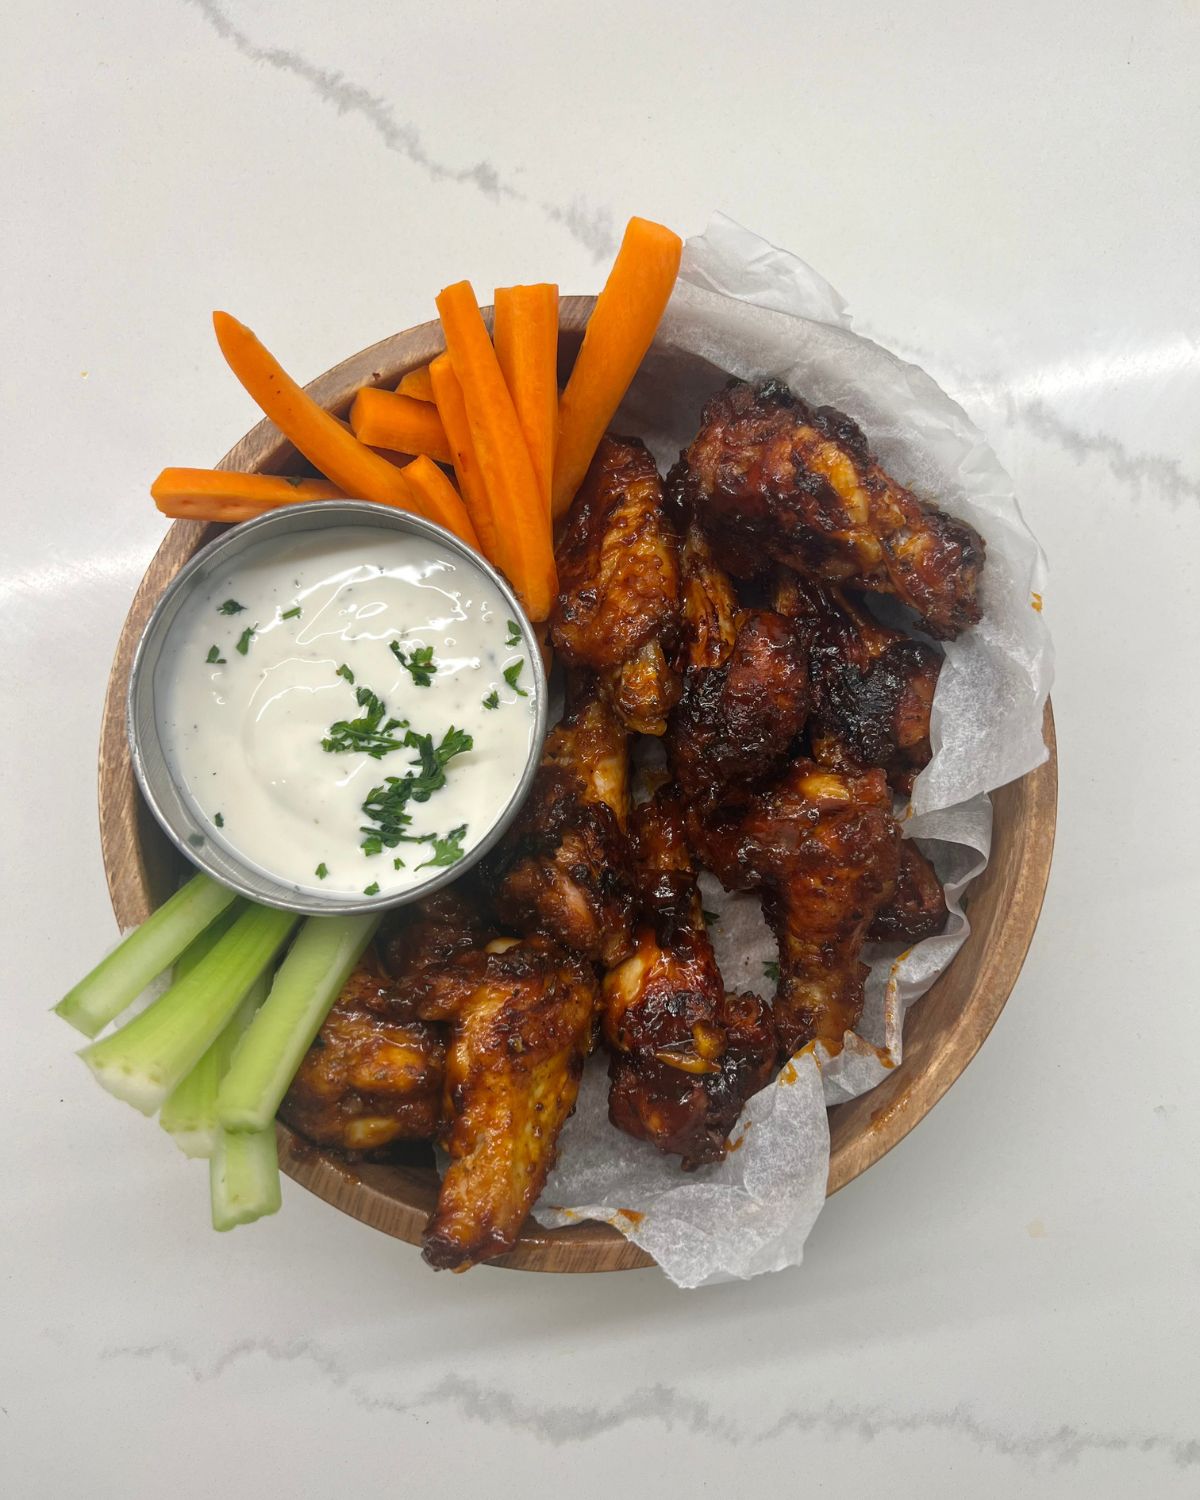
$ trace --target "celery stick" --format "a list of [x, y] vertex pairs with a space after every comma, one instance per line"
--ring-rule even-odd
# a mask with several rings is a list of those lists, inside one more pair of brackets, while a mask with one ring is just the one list
[[233, 1133], [218, 1129], [210, 1166], [210, 1191], [213, 1228], [219, 1231], [225, 1231], [278, 1211], [281, 1205], [281, 1190], [275, 1130], [273, 1122], [266, 1130]]
[[172, 983], [176, 982], [194, 969], [202, 958], [208, 954], [245, 908], [246, 903], [238, 898], [198, 935], [178, 957], [172, 971]]
[[81, 1054], [103, 1087], [148, 1115], [154, 1113], [220, 1034], [259, 975], [267, 969], [297, 921], [291, 913], [250, 905], [208, 955], [148, 1008], [115, 1033], [84, 1048]]
[[126, 938], [54, 1007], [55, 1013], [92, 1038], [136, 999], [148, 984], [175, 962], [184, 949], [235, 899], [235, 893], [198, 873]]
[[[189, 1157], [212, 1158], [218, 1129], [215, 1106], [218, 1088], [237, 1043], [268, 993], [268, 975], [262, 974], [256, 981], [227, 1025], [193, 1068], [176, 1087], [164, 1103], [160, 1112], [159, 1123], [172, 1137], [176, 1145]], [[189, 949], [175, 969], [177, 974], [185, 968], [183, 960], [193, 951]]]
[[240, 1042], [218, 1092], [217, 1115], [223, 1128], [230, 1131], [261, 1131], [271, 1127], [277, 1109], [306, 1052], [351, 972], [379, 925], [380, 916], [369, 914], [308, 918], [276, 974], [268, 997]]

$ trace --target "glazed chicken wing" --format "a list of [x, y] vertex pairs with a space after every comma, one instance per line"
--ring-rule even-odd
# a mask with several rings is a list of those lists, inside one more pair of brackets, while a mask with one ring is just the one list
[[911, 839], [901, 841], [898, 875], [895, 890], [875, 916], [868, 931], [869, 939], [884, 941], [901, 940], [911, 944], [942, 932], [949, 917], [944, 890], [932, 865]]
[[679, 619], [678, 540], [662, 506], [662, 486], [653, 459], [640, 441], [605, 437], [570, 510], [556, 556], [560, 588], [551, 619], [551, 638], [568, 667], [594, 670], [618, 714], [632, 731], [659, 736], [665, 731], [666, 715], [678, 697], [679, 683], [672, 664]]
[[385, 973], [374, 950], [369, 950], [347, 982], [304, 1059], [279, 1110], [283, 1121], [315, 1144], [355, 1152], [371, 1152], [400, 1140], [432, 1140], [441, 1118], [446, 1028], [417, 1019], [404, 992], [404, 983]]
[[893, 594], [918, 615], [932, 636], [951, 639], [979, 620], [978, 585], [984, 559], [984, 543], [971, 526], [922, 501], [888, 475], [870, 453], [863, 433], [850, 418], [828, 406], [814, 410], [777, 381], [754, 386], [736, 381], [705, 404], [701, 428], [668, 482], [718, 543], [722, 560], [737, 574], [756, 574], [770, 557], [832, 583], [853, 582], [857, 587]]
[[511, 830], [485, 864], [485, 878], [493, 889], [495, 908], [506, 926], [521, 933], [544, 933], [570, 951], [611, 966], [630, 952], [635, 902], [625, 830], [629, 806], [629, 757], [627, 732], [593, 678], [581, 675], [569, 679], [567, 713], [547, 737], [542, 763], [529, 796]]
[[681, 1158], [685, 1170], [723, 1159], [728, 1135], [748, 1098], [768, 1083], [774, 1067], [777, 1043], [769, 1012], [755, 995], [727, 995], [705, 926], [695, 869], [686, 841], [682, 807], [673, 791], [665, 788], [635, 812], [635, 868], [645, 916], [633, 954], [606, 975], [603, 984], [603, 1032], [611, 1053], [610, 1119], [617, 1127]]
[[781, 765], [805, 721], [809, 700], [807, 628], [775, 611], [740, 609], [727, 574], [718, 566], [708, 541], [695, 522], [688, 525], [683, 548], [683, 632], [685, 671], [681, 701], [670, 717], [667, 752], [679, 783], [689, 798], [703, 798], [727, 783], [767, 779]]
[[786, 571], [777, 580], [774, 602], [779, 612], [804, 624], [810, 633], [813, 706], [807, 729], [814, 760], [835, 771], [881, 766], [895, 790], [908, 795], [918, 774], [931, 758], [930, 715], [942, 659], [934, 648], [881, 625], [838, 588]]
[[770, 789], [758, 792], [732, 791], [698, 817], [693, 809], [689, 832], [705, 862], [729, 889], [762, 891], [764, 915], [778, 939], [780, 976], [772, 1011], [784, 1056], [812, 1040], [837, 1051], [861, 1014], [866, 966], [859, 960], [862, 944], [873, 920], [895, 891], [900, 859], [900, 831], [891, 813], [891, 795], [881, 770], [840, 774], [827, 771], [811, 761], [799, 761]]
[[592, 1043], [599, 994], [591, 967], [540, 937], [521, 941], [502, 939], [459, 959], [436, 977], [420, 1006], [424, 1017], [451, 1022], [451, 1037], [446, 1060], [446, 1121], [441, 1139], [452, 1160], [442, 1181], [438, 1203], [423, 1237], [424, 1258], [436, 1268], [462, 1270], [511, 1249], [553, 1163], [559, 1131], [574, 1107], [585, 1058]]

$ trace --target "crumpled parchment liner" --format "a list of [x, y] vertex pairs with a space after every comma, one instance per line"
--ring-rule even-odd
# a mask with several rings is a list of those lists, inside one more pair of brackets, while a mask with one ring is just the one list
[[[576, 1112], [561, 1134], [559, 1162], [534, 1213], [547, 1226], [601, 1218], [651, 1253], [670, 1280], [685, 1288], [799, 1265], [805, 1241], [824, 1200], [830, 1147], [825, 1107], [870, 1090], [901, 1060], [904, 1013], [948, 965], [969, 931], [960, 896], [987, 863], [991, 834], [990, 792], [1043, 762], [1042, 713], [1052, 676], [1052, 648], [1040, 609], [1045, 559], [1022, 518], [1010, 481], [965, 414], [925, 373], [852, 332], [844, 300], [806, 264], [719, 215], [685, 246], [680, 278], [653, 347], [613, 426], [645, 438], [664, 472], [697, 429], [701, 403], [732, 373], [749, 379], [778, 376], [813, 404], [832, 404], [857, 419], [882, 463], [896, 478], [975, 526], [987, 541], [982, 624], [946, 646], [932, 717], [933, 759], [918, 780], [904, 826], [932, 860], [947, 887], [951, 916], [946, 932], [904, 951], [897, 945], [871, 945], [863, 956], [872, 966], [859, 1031], [833, 1059], [804, 1050], [745, 1108], [724, 1163], [683, 1175], [676, 1161], [614, 1129], [607, 1120], [607, 1060], [599, 1053], [587, 1068]], [[717, 915], [711, 932], [726, 985], [769, 996], [774, 986], [763, 969], [777, 956], [756, 897], [729, 894], [705, 875], [705, 907]]]

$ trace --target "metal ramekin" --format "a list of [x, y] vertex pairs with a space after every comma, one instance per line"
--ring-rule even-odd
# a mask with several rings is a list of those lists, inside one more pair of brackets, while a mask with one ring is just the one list
[[[306, 915], [328, 915], [380, 911], [407, 904], [453, 882], [495, 845], [512, 821], [525, 798], [539, 763], [547, 725], [547, 683], [540, 648], [528, 619], [507, 581], [481, 556], [438, 525], [404, 511], [357, 500], [333, 500], [281, 508], [230, 529], [196, 553], [174, 578], [154, 609], [138, 643], [131, 670], [127, 701], [127, 731], [135, 776], [148, 807], [180, 853], [210, 876], [257, 903]], [[473, 566], [495, 586], [521, 630], [533, 672], [535, 721], [528, 759], [514, 793], [487, 834], [456, 865], [432, 873], [428, 879], [402, 892], [376, 898], [324, 896], [272, 878], [210, 837], [209, 825], [197, 816], [169, 767], [160, 739], [154, 693], [155, 672], [165, 640], [180, 609], [191, 593], [251, 544], [271, 534], [295, 534], [354, 524], [398, 531], [428, 539], [447, 552]]]

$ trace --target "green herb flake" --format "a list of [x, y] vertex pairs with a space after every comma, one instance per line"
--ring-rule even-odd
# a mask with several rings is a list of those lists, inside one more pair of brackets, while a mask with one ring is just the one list
[[196, 833], [192, 833], [187, 836], [187, 842], [191, 848], [200, 849], [205, 843], [205, 839], [203, 835]]
[[398, 856], [393, 859], [393, 866], [395, 870], [399, 870], [405, 868], [405, 861]]
[[418, 752], [411, 769], [402, 777], [390, 776], [380, 785], [372, 789], [362, 806], [362, 811], [375, 826], [362, 826], [359, 831], [365, 836], [363, 847], [373, 848], [376, 840], [389, 849], [395, 849], [400, 842], [419, 843], [434, 843], [434, 835], [411, 835], [407, 831], [411, 824], [410, 802], [424, 803], [447, 783], [446, 767], [453, 758], [474, 748], [472, 735], [451, 726], [436, 747], [430, 735], [419, 735], [410, 730], [406, 733], [404, 744]]
[[222, 813], [218, 811], [214, 815], [214, 824], [219, 829], [224, 827], [224, 823], [225, 821]]
[[257, 624], [255, 626], [246, 628], [242, 633], [237, 642], [235, 648], [240, 655], [247, 655], [251, 639], [258, 629]]
[[244, 611], [245, 606], [231, 598], [224, 601], [218, 608], [217, 612], [226, 616], [230, 616]]
[[297, 605], [282, 613], [281, 619], [285, 620], [300, 617], [302, 611], [301, 606]]
[[360, 752], [378, 760], [391, 751], [407, 747], [410, 742], [408, 737], [396, 737], [393, 731], [408, 730], [408, 721], [387, 716], [386, 704], [369, 688], [363, 685], [356, 688], [356, 703], [366, 711], [357, 719], [335, 721], [330, 727], [328, 735], [322, 739], [322, 748], [329, 753]]
[[517, 680], [521, 673], [524, 663], [524, 658], [521, 658], [504, 669], [503, 676], [507, 684], [521, 697], [529, 697], [527, 691], [519, 686]]
[[433, 647], [416, 646], [407, 658], [398, 641], [391, 641], [389, 648], [398, 661], [410, 674], [416, 686], [426, 687], [430, 686], [437, 667], [433, 659]]
[[286, 475], [281, 477], [285, 480], [285, 482], [294, 488], [298, 487], [305, 482], [303, 478], [299, 476]]
[[780, 978], [780, 970], [778, 962], [774, 961], [764, 961], [762, 965], [764, 977], [774, 982], [778, 982]]
[[498, 691], [494, 689], [482, 700], [482, 705], [485, 709], [494, 710], [498, 708], [499, 704], [499, 698]]
[[355, 675], [348, 665], [344, 663], [337, 668], [335, 675], [344, 679], [352, 686], [355, 682]]
[[207, 664], [227, 664], [227, 660], [220, 655], [219, 647], [215, 644], [211, 646], [205, 659]]
[[322, 880], [326, 878], [329, 872], [326, 864], [323, 860], [316, 868], [314, 873], [317, 878]]
[[373, 896], [378, 894], [380, 890], [380, 884], [376, 881], [364, 888], [363, 895]]
[[434, 852], [432, 857], [416, 868], [420, 869], [431, 867], [452, 866], [464, 857], [462, 841], [466, 833], [466, 824], [453, 828], [445, 838], [434, 838], [433, 843]]
[[507, 634], [505, 645], [510, 648], [522, 643], [523, 636], [519, 627], [515, 621], [510, 619], [506, 621], [507, 629]]
[[718, 913], [706, 909], [702, 909], [702, 915], [705, 921], [709, 926], [720, 922], [720, 917]]

